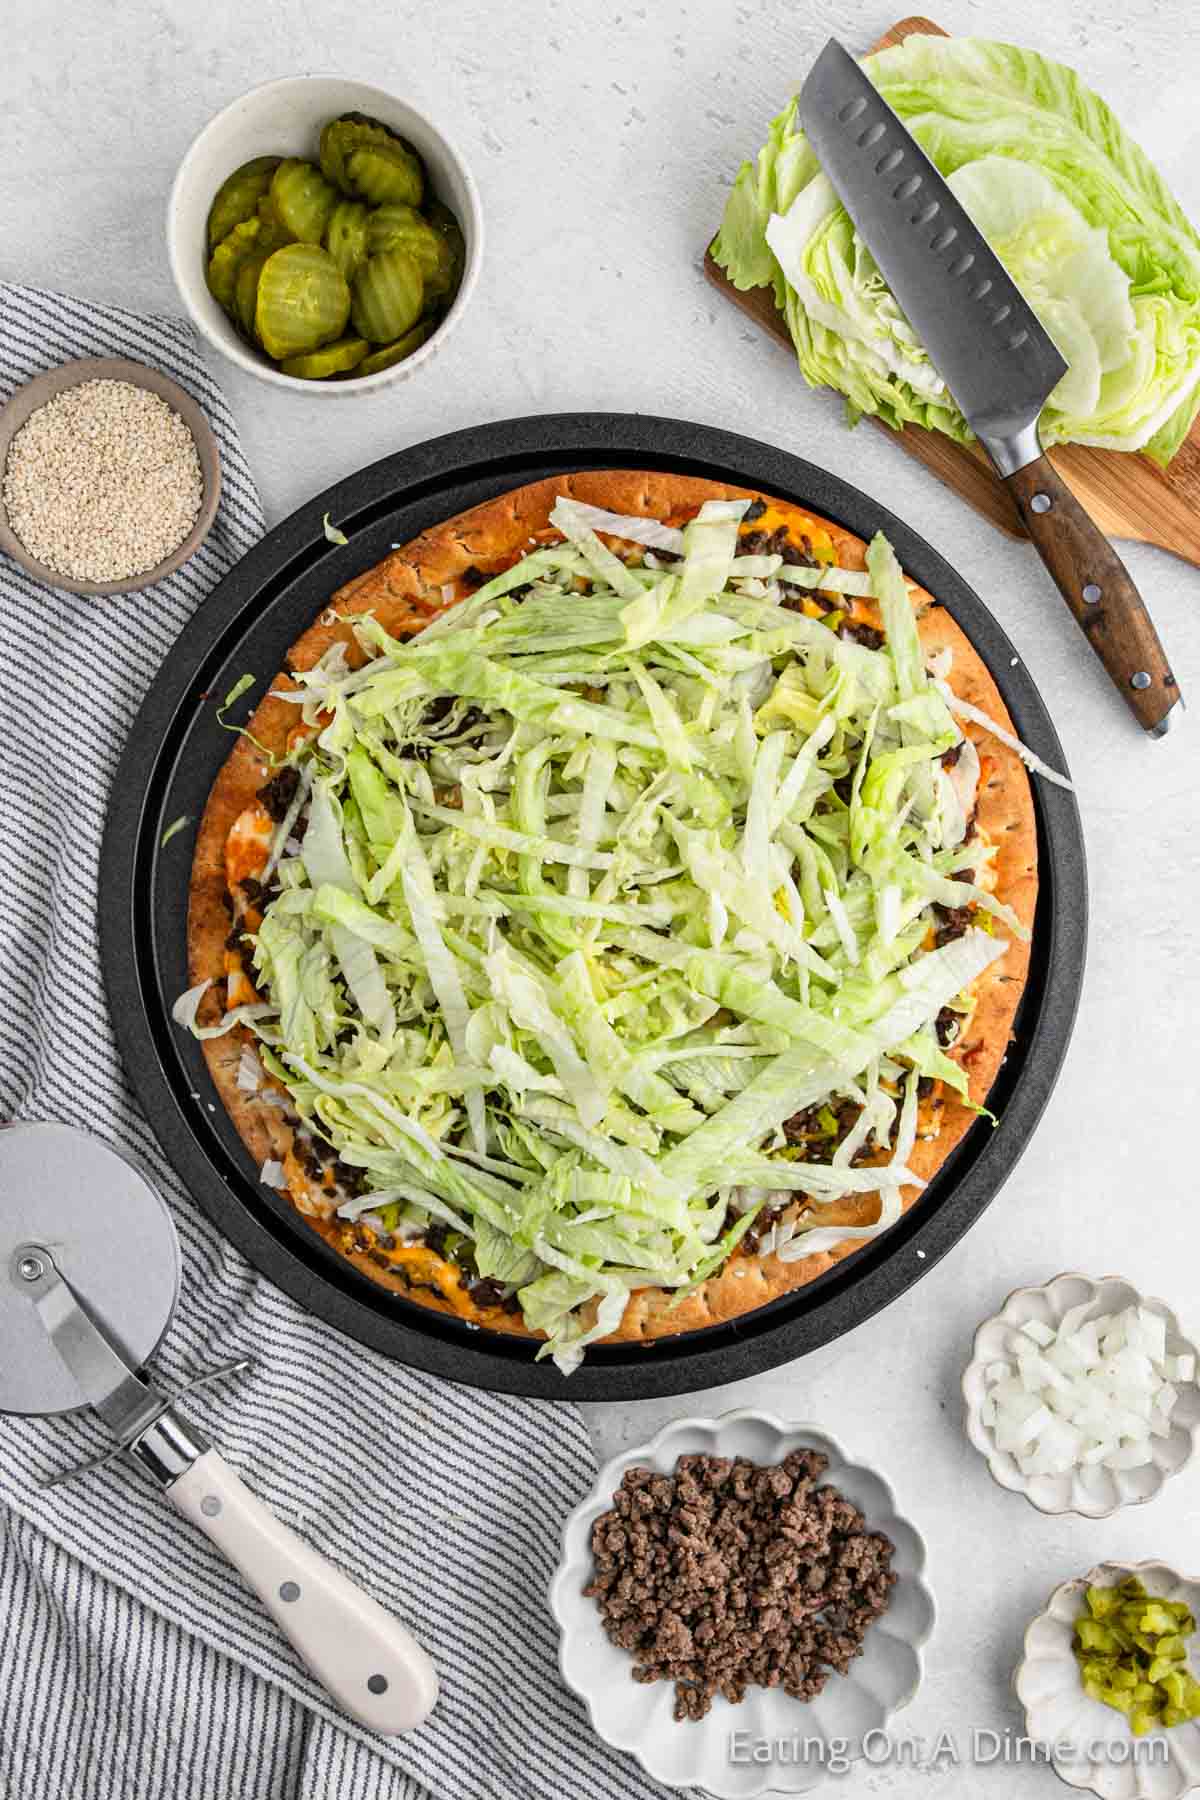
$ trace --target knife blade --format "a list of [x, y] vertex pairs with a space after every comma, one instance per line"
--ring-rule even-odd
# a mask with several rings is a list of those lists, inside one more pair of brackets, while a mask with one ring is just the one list
[[1139, 724], [1155, 737], [1165, 734], [1182, 697], [1140, 593], [1109, 543], [1067, 488], [1042, 450], [1037, 421], [1046, 401], [1068, 366], [1027, 301], [935, 166], [845, 48], [832, 38], [818, 57], [799, 95], [799, 117], [815, 153], [908, 320], [1016, 502], [1030, 537], [1070, 608]]

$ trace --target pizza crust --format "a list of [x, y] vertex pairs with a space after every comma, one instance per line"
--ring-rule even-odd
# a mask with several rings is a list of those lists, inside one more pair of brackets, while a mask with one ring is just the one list
[[[344, 642], [352, 665], [365, 661], [346, 617], [370, 612], [394, 636], [410, 635], [469, 587], [471, 575], [519, 558], [548, 530], [548, 515], [560, 494], [625, 515], [666, 519], [689, 514], [708, 498], [760, 498], [848, 569], [865, 568], [865, 545], [857, 537], [818, 515], [736, 485], [662, 472], [601, 470], [554, 477], [505, 493], [429, 530], [339, 590], [288, 655], [288, 671], [310, 669], [336, 641]], [[248, 734], [239, 737], [212, 789], [196, 842], [188, 923], [190, 979], [214, 981], [200, 1008], [200, 1023], [214, 1023], [223, 1010], [217, 987], [225, 971], [225, 942], [231, 927], [224, 850], [230, 829], [270, 776], [270, 764]], [[738, 1256], [681, 1301], [664, 1290], [642, 1289], [631, 1294], [621, 1326], [606, 1342], [647, 1341], [693, 1331], [744, 1315], [810, 1283], [860, 1247], [860, 1240], [849, 1241], [787, 1264], [775, 1256]], [[1018, 755], [972, 723], [964, 726], [981, 756], [976, 822], [995, 847], [995, 890], [1031, 930], [1037, 895], [1037, 831], [1029, 777]], [[983, 1105], [1007, 1050], [1029, 966], [1030, 945], [1012, 937], [1005, 955], [988, 969], [974, 989], [976, 1008], [952, 1054], [968, 1069], [972, 1104]], [[294, 1135], [285, 1115], [236, 1085], [241, 1046], [250, 1035], [239, 1031], [203, 1043], [210, 1074], [226, 1109], [255, 1162], [288, 1158]], [[930, 594], [910, 583], [922, 644], [929, 655], [946, 648], [953, 652], [949, 680], [955, 692], [1011, 731], [1012, 723], [990, 672], [952, 616]], [[977, 1119], [955, 1094], [942, 1094], [938, 1134], [919, 1138], [908, 1164], [928, 1183]], [[444, 1295], [413, 1287], [339, 1241], [339, 1224], [309, 1219], [307, 1223], [371, 1280], [437, 1312], [464, 1316]], [[269, 752], [284, 754], [297, 720], [297, 708], [273, 696], [297, 687], [288, 672], [277, 677], [246, 728]], [[878, 1218], [878, 1197], [850, 1196], [819, 1210], [820, 1224], [859, 1226]], [[507, 1334], [532, 1336], [518, 1315], [474, 1308], [473, 1322]], [[902, 1190], [905, 1211], [918, 1199], [920, 1189]]]

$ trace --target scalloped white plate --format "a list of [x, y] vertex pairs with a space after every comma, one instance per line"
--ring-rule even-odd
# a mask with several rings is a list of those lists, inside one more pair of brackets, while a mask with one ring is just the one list
[[[810, 1791], [827, 1775], [831, 1741], [846, 1738], [851, 1759], [867, 1731], [880, 1728], [915, 1696], [923, 1671], [921, 1649], [933, 1629], [936, 1607], [924, 1577], [926, 1554], [921, 1534], [897, 1510], [892, 1490], [880, 1474], [850, 1457], [823, 1430], [747, 1409], [710, 1419], [682, 1419], [666, 1427], [650, 1444], [618, 1455], [603, 1467], [591, 1495], [574, 1511], [565, 1525], [563, 1556], [550, 1590], [551, 1607], [560, 1629], [560, 1667], [565, 1683], [585, 1701], [595, 1732], [609, 1744], [636, 1757], [650, 1775], [669, 1787], [701, 1787], [719, 1800], [752, 1800], [767, 1793], [793, 1795]], [[582, 1593], [593, 1569], [590, 1544], [593, 1521], [608, 1508], [626, 1470], [641, 1465], [670, 1474], [680, 1456], [695, 1453], [748, 1458], [760, 1465], [778, 1464], [793, 1448], [817, 1448], [830, 1458], [825, 1480], [861, 1508], [869, 1526], [888, 1535], [895, 1548], [892, 1566], [898, 1576], [887, 1611], [870, 1629], [864, 1650], [846, 1677], [833, 1676], [818, 1699], [804, 1704], [776, 1690], [753, 1688], [737, 1707], [717, 1695], [709, 1714], [700, 1722], [674, 1722], [672, 1683], [639, 1684], [632, 1679], [633, 1658], [607, 1640], [595, 1602]], [[784, 1752], [763, 1763], [732, 1760], [731, 1735], [746, 1732], [748, 1741], [783, 1742]]]
[[1060, 1585], [1025, 1634], [1024, 1656], [1014, 1673], [1013, 1686], [1025, 1710], [1026, 1734], [1039, 1742], [1069, 1748], [1052, 1754], [1052, 1767], [1066, 1784], [1102, 1795], [1104, 1800], [1180, 1800], [1200, 1786], [1200, 1720], [1134, 1738], [1124, 1715], [1085, 1694], [1071, 1646], [1083, 1590], [1089, 1585], [1110, 1586], [1134, 1573], [1154, 1597], [1185, 1601], [1200, 1618], [1200, 1581], [1183, 1577], [1164, 1563], [1146, 1562], [1133, 1564], [1102, 1563], [1085, 1575]]
[[986, 1390], [984, 1372], [992, 1362], [1013, 1362], [1019, 1327], [1034, 1318], [1055, 1330], [1070, 1308], [1091, 1301], [1090, 1319], [1110, 1316], [1133, 1304], [1141, 1305], [1165, 1319], [1167, 1352], [1172, 1355], [1194, 1354], [1200, 1371], [1200, 1352], [1183, 1334], [1176, 1314], [1160, 1300], [1141, 1295], [1128, 1281], [1114, 1275], [1096, 1279], [1077, 1273], [1062, 1273], [1044, 1285], [1017, 1289], [1009, 1295], [999, 1314], [985, 1321], [975, 1334], [972, 1360], [962, 1378], [965, 1430], [970, 1441], [986, 1459], [990, 1473], [1000, 1486], [1021, 1494], [1042, 1512], [1053, 1514], [1071, 1512], [1090, 1518], [1105, 1518], [1124, 1506], [1144, 1503], [1159, 1494], [1166, 1480], [1192, 1461], [1200, 1431], [1200, 1383], [1178, 1383], [1178, 1397], [1171, 1415], [1171, 1436], [1151, 1439], [1152, 1462], [1138, 1469], [1115, 1471], [1096, 1466], [1062, 1475], [1025, 1476], [1012, 1455], [997, 1448], [993, 1429], [983, 1423], [979, 1412]]

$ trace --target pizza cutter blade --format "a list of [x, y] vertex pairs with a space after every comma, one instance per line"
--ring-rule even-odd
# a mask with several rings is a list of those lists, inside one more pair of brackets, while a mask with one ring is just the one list
[[37, 1123], [0, 1128], [0, 1412], [28, 1415], [67, 1412], [89, 1406], [105, 1421], [118, 1447], [152, 1476], [179, 1512], [194, 1522], [232, 1562], [334, 1700], [359, 1723], [388, 1735], [412, 1728], [426, 1719], [437, 1699], [437, 1676], [430, 1658], [400, 1623], [274, 1516], [141, 1369], [169, 1325], [179, 1289], [179, 1252], [174, 1228], [163, 1200], [143, 1174], [109, 1147], [69, 1127]]

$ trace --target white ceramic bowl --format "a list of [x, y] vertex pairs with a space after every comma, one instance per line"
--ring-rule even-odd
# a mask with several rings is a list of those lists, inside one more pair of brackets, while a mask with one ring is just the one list
[[[1025, 1733], [1039, 1743], [1054, 1746], [1052, 1765], [1066, 1784], [1115, 1800], [1180, 1800], [1200, 1786], [1200, 1722], [1194, 1721], [1134, 1738], [1123, 1714], [1087, 1696], [1072, 1649], [1073, 1630], [1087, 1585], [1114, 1586], [1132, 1573], [1154, 1597], [1184, 1601], [1200, 1618], [1200, 1581], [1183, 1577], [1163, 1563], [1145, 1562], [1134, 1564], [1103, 1563], [1086, 1575], [1060, 1585], [1025, 1634], [1023, 1658], [1013, 1675], [1014, 1688], [1025, 1710]], [[1194, 1655], [1189, 1666], [1197, 1674]]]
[[[715, 1419], [684, 1419], [667, 1426], [650, 1444], [620, 1454], [602, 1468], [594, 1490], [565, 1523], [563, 1556], [551, 1588], [551, 1606], [560, 1629], [560, 1667], [565, 1683], [585, 1701], [596, 1733], [613, 1747], [632, 1753], [652, 1777], [670, 1787], [698, 1787], [721, 1800], [750, 1800], [767, 1792], [791, 1795], [809, 1791], [828, 1775], [837, 1776], [835, 1741], [847, 1740], [847, 1756], [854, 1760], [866, 1732], [879, 1729], [916, 1694], [923, 1668], [921, 1649], [934, 1627], [935, 1603], [924, 1578], [925, 1546], [916, 1528], [898, 1512], [891, 1488], [877, 1472], [849, 1457], [825, 1431], [742, 1409]], [[594, 1520], [607, 1510], [627, 1468], [644, 1465], [669, 1474], [680, 1456], [695, 1453], [747, 1458], [764, 1467], [779, 1463], [791, 1450], [817, 1448], [830, 1458], [826, 1480], [862, 1509], [869, 1527], [888, 1535], [895, 1548], [892, 1566], [898, 1577], [886, 1613], [870, 1627], [864, 1650], [845, 1677], [834, 1675], [814, 1702], [801, 1703], [776, 1690], [753, 1687], [737, 1707], [717, 1695], [707, 1716], [699, 1722], [673, 1721], [674, 1686], [666, 1680], [644, 1685], [632, 1680], [633, 1658], [607, 1639], [596, 1603], [582, 1593], [592, 1571], [591, 1533]], [[744, 1731], [748, 1740], [785, 1740], [789, 1751], [767, 1763], [731, 1760], [730, 1736]], [[807, 1754], [790, 1760], [790, 1746], [808, 1740]]]
[[[194, 140], [180, 165], [167, 206], [167, 246], [173, 275], [187, 313], [209, 342], [239, 367], [274, 386], [315, 396], [344, 397], [368, 393], [410, 376], [429, 363], [443, 347], [470, 301], [481, 264], [483, 229], [478, 191], [463, 157], [441, 129], [405, 101], [369, 84], [336, 76], [312, 75], [275, 80], [248, 91], [216, 115]], [[285, 375], [241, 338], [205, 284], [206, 219], [216, 191], [227, 176], [250, 158], [271, 153], [315, 158], [320, 129], [327, 120], [347, 111], [360, 111], [381, 120], [411, 142], [425, 162], [432, 190], [457, 216], [466, 240], [463, 279], [451, 309], [430, 338], [407, 359], [373, 375], [347, 381], [311, 381]]]
[[1012, 1361], [1021, 1325], [1035, 1319], [1055, 1330], [1069, 1309], [1089, 1302], [1088, 1318], [1109, 1317], [1136, 1303], [1165, 1319], [1167, 1354], [1200, 1354], [1182, 1332], [1177, 1317], [1161, 1300], [1141, 1295], [1127, 1280], [1113, 1276], [1094, 1279], [1078, 1273], [1063, 1273], [1044, 1285], [1018, 1289], [1008, 1296], [1000, 1313], [984, 1322], [975, 1335], [972, 1360], [963, 1375], [964, 1424], [968, 1438], [987, 1460], [989, 1471], [1000, 1486], [1024, 1495], [1038, 1510], [1054, 1514], [1072, 1512], [1091, 1518], [1105, 1518], [1123, 1506], [1145, 1503], [1159, 1493], [1166, 1480], [1193, 1459], [1200, 1426], [1200, 1384], [1179, 1382], [1169, 1438], [1151, 1438], [1152, 1461], [1139, 1469], [1115, 1471], [1095, 1466], [1062, 1475], [1025, 1476], [1012, 1454], [998, 1449], [993, 1428], [982, 1423], [981, 1408], [987, 1389], [984, 1372], [993, 1362]]

